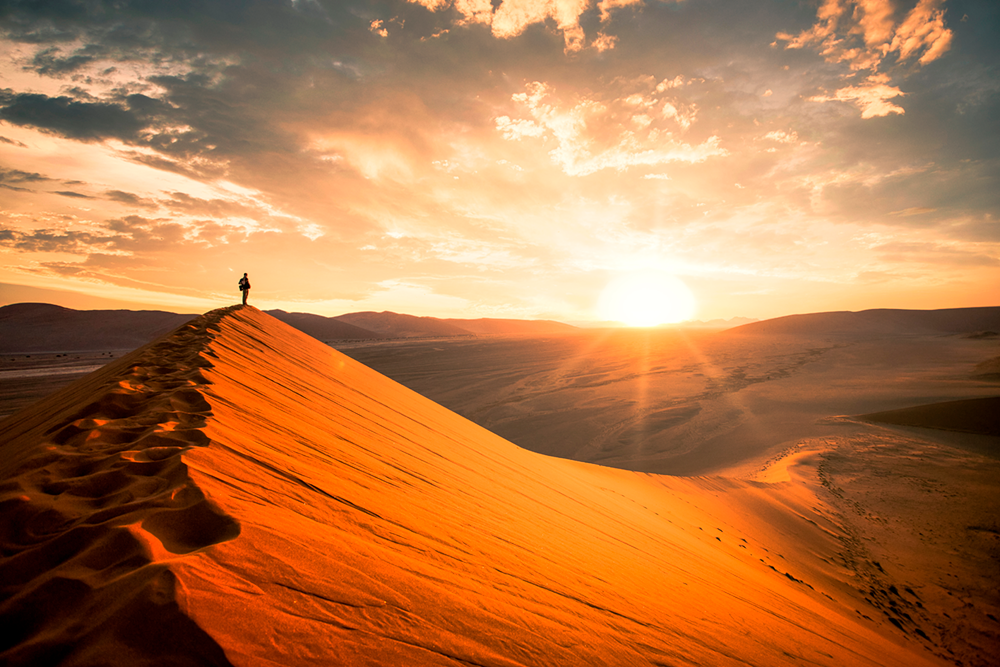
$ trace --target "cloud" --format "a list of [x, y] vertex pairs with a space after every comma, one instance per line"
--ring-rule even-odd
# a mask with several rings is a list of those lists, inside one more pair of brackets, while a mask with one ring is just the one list
[[601, 21], [605, 22], [611, 19], [611, 10], [629, 7], [641, 6], [645, 0], [601, 0], [597, 3], [600, 10]]
[[941, 57], [950, 47], [954, 33], [944, 25], [944, 11], [941, 7], [945, 0], [920, 0], [917, 6], [911, 10], [893, 37], [890, 50], [899, 53], [900, 59], [906, 60], [923, 50], [918, 62], [922, 65], [927, 64]]
[[817, 21], [808, 29], [803, 31], [797, 36], [779, 32], [775, 39], [786, 42], [786, 49], [798, 49], [817, 44], [821, 54], [830, 57], [843, 41], [837, 38], [837, 30], [840, 20], [845, 16], [850, 0], [825, 0], [817, 11]]
[[54, 180], [35, 172], [29, 172], [13, 169], [7, 169], [0, 167], [0, 183], [34, 183]]
[[877, 70], [889, 53], [896, 53], [901, 61], [905, 61], [923, 52], [918, 61], [923, 66], [941, 57], [950, 47], [953, 35], [944, 23], [943, 0], [921, 0], [897, 27], [893, 17], [895, 10], [890, 0], [825, 0], [817, 12], [816, 24], [796, 35], [778, 33], [775, 40], [786, 42], [785, 49], [797, 49], [813, 47], [829, 62], [848, 62], [853, 70]]
[[863, 119], [886, 116], [890, 114], [903, 114], [906, 110], [890, 101], [894, 99], [906, 95], [900, 89], [887, 84], [888, 77], [881, 75], [870, 76], [864, 84], [856, 86], [850, 86], [837, 90], [832, 96], [822, 95], [810, 97], [809, 101], [819, 102], [838, 101], [851, 103], [861, 109]]
[[[570, 176], [582, 176], [606, 169], [624, 170], [639, 166], [655, 166], [676, 162], [696, 163], [729, 154], [721, 145], [721, 138], [714, 134], [695, 146], [677, 139], [672, 130], [686, 131], [695, 121], [697, 108], [639, 93], [632, 93], [604, 101], [580, 95], [575, 101], [567, 103], [557, 97], [553, 89], [540, 81], [526, 85], [526, 92], [513, 95], [512, 99], [532, 118], [512, 120], [507, 116], [496, 117], [496, 128], [509, 140], [520, 140], [527, 137], [542, 138], [555, 143], [548, 155]], [[657, 119], [645, 112], [657, 108], [661, 110]]]
[[[580, 21], [581, 16], [595, 5], [599, 8], [601, 24], [610, 20], [612, 10], [642, 5], [643, 0], [581, 0], [504, 0], [500, 3], [489, 0], [408, 0], [433, 12], [440, 12], [452, 7], [459, 15], [459, 25], [481, 24], [490, 26], [493, 36], [502, 39], [509, 39], [520, 36], [528, 27], [552, 21], [563, 36], [567, 53], [581, 51], [586, 45], [586, 36]], [[617, 38], [601, 31], [591, 45], [600, 52], [614, 48]]]
[[0, 246], [27, 253], [58, 252], [76, 255], [116, 255], [145, 259], [183, 247], [189, 250], [193, 246], [211, 247], [246, 240], [248, 232], [236, 227], [223, 227], [209, 220], [182, 224], [170, 218], [153, 218], [131, 215], [121, 218], [109, 219], [86, 230], [74, 229], [62, 230], [50, 229], [18, 230], [9, 228], [0, 230]]
[[77, 53], [67, 57], [61, 57], [61, 49], [57, 47], [51, 47], [37, 52], [33, 58], [30, 67], [39, 74], [45, 76], [61, 76], [75, 72], [94, 61], [94, 56], [83, 53]]
[[109, 200], [138, 207], [147, 208], [155, 208], [159, 205], [154, 201], [142, 198], [135, 194], [117, 190], [108, 190], [103, 195]]
[[694, 123], [697, 113], [697, 108], [694, 104], [686, 108], [682, 107], [678, 110], [678, 105], [673, 102], [668, 101], [663, 104], [661, 112], [664, 118], [673, 119], [684, 130], [688, 129]]
[[896, 211], [891, 211], [888, 215], [903, 217], [909, 217], [917, 215], [922, 215], [936, 212], [939, 209], [924, 207], [908, 207], [908, 208]]
[[798, 134], [794, 131], [787, 132], [783, 130], [777, 130], [766, 133], [763, 138], [781, 143], [788, 143], [790, 144], [798, 142]]
[[907, 264], [912, 263], [928, 265], [1000, 267], [1000, 256], [977, 251], [954, 244], [947, 244], [936, 242], [912, 242], [900, 241], [881, 244], [873, 248], [881, 260], [896, 263]]
[[73, 254], [84, 254], [107, 251], [117, 242], [113, 234], [97, 235], [89, 232], [73, 231], [61, 231], [42, 229], [26, 233], [10, 229], [0, 229], [0, 246], [24, 252], [59, 252]]
[[599, 52], [609, 51], [617, 46], [618, 37], [605, 34], [606, 33], [600, 32], [594, 39], [591, 45]]
[[857, 0], [855, 14], [862, 29], [865, 44], [870, 47], [876, 47], [884, 44], [892, 39], [894, 24], [893, 16], [894, 8], [891, 0]]
[[522, 119], [518, 120], [513, 120], [506, 116], [500, 116], [495, 119], [497, 129], [503, 133], [505, 139], [510, 140], [519, 140], [526, 137], [540, 137], [546, 132], [545, 128], [534, 121]]
[[0, 92], [0, 118], [14, 125], [32, 126], [78, 140], [99, 140], [107, 138], [116, 138], [127, 141], [135, 140], [139, 132], [148, 123], [132, 110], [119, 104], [81, 102], [66, 96], [54, 97], [32, 93], [16, 93], [7, 89]]

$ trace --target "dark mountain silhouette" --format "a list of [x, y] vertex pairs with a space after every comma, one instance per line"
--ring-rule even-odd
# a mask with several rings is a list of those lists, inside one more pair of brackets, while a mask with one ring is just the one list
[[339, 316], [334, 319], [380, 333], [388, 337], [463, 336], [476, 335], [539, 334], [564, 333], [575, 331], [578, 327], [554, 321], [546, 320], [496, 319], [490, 318], [468, 319], [444, 319], [400, 314], [387, 311], [379, 312], [368, 311], [348, 314]]
[[267, 310], [268, 314], [310, 336], [324, 342], [335, 340], [386, 338], [383, 334], [356, 326], [338, 319], [309, 313], [295, 312], [290, 313], [282, 310]]
[[365, 311], [338, 316], [334, 319], [382, 334], [387, 337], [465, 336], [473, 333], [459, 325], [433, 317], [420, 317], [384, 311], [380, 312]]
[[[22, 303], [0, 307], [0, 353], [76, 352], [136, 349], [197, 316], [159, 311], [105, 310], [77, 310], [42, 303]], [[488, 319], [466, 320], [446, 320], [385, 312], [363, 312], [331, 317], [307, 313], [270, 310], [269, 315], [323, 342], [366, 339], [469, 336], [492, 334], [537, 334], [573, 331], [576, 327], [551, 321]]]

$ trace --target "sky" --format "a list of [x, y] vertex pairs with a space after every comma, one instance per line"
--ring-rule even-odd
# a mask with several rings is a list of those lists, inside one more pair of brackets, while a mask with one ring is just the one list
[[638, 309], [664, 309], [663, 319], [767, 318], [795, 313], [876, 308], [1000, 306], [1000, 3], [951, 0], [683, 0], [284, 0], [10, 0], [0, 5], [0, 304], [36, 299], [84, 309], [99, 303], [197, 313], [239, 301], [237, 280], [249, 273], [252, 305], [328, 315], [371, 310], [443, 317], [541, 318], [575, 322], [613, 320], [622, 284], [637, 285]]

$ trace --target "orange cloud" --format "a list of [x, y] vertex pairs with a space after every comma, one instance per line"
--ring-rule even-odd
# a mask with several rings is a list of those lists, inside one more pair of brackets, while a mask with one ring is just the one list
[[621, 8], [632, 6], [641, 5], [644, 0], [601, 0], [598, 4], [601, 14], [601, 21], [604, 22], [610, 19], [611, 10]]
[[863, 32], [865, 42], [867, 46], [876, 48], [887, 43], [892, 39], [894, 23], [893, 16], [894, 8], [890, 0], [858, 0], [855, 12]]
[[860, 108], [864, 119], [902, 113], [906, 111], [889, 100], [904, 94], [897, 87], [891, 86], [888, 75], [876, 73], [890, 54], [896, 53], [900, 62], [919, 56], [918, 64], [925, 65], [939, 58], [950, 48], [953, 33], [944, 24], [943, 0], [921, 0], [897, 27], [893, 18], [894, 8], [890, 0], [826, 0], [817, 13], [817, 21], [812, 27], [796, 36], [778, 32], [776, 41], [786, 41], [786, 49], [813, 47], [829, 62], [846, 62], [854, 72], [871, 72], [864, 83], [841, 88], [832, 95], [822, 95], [808, 98], [815, 102], [838, 101], [851, 102]]
[[593, 40], [592, 45], [599, 52], [607, 51], [612, 49], [616, 46], [618, 39], [616, 36], [610, 36], [604, 33], [599, 33], [597, 37]]
[[[586, 45], [585, 31], [580, 24], [580, 17], [594, 4], [592, 0], [506, 0], [495, 7], [490, 0], [409, 0], [435, 12], [452, 7], [460, 14], [460, 24], [480, 24], [489, 25], [494, 37], [508, 39], [520, 35], [530, 26], [552, 20], [563, 35], [566, 53], [581, 51]], [[612, 10], [642, 4], [642, 0], [601, 0], [596, 4], [600, 10], [602, 23], [609, 21]], [[590, 44], [600, 52], [614, 48], [617, 39], [602, 32]]]
[[817, 12], [817, 21], [813, 26], [797, 35], [778, 33], [775, 40], [786, 42], [785, 49], [814, 47], [829, 62], [847, 62], [853, 70], [877, 70], [890, 53], [897, 53], [900, 60], [906, 60], [922, 52], [918, 62], [925, 65], [941, 57], [950, 47], [953, 34], [944, 24], [943, 0], [920, 0], [897, 28], [893, 17], [894, 8], [890, 0], [826, 0]]
[[787, 132], [780, 130], [775, 130], [767, 133], [764, 137], [764, 139], [769, 139], [781, 143], [794, 143], [798, 142], [798, 134], [794, 131]]
[[841, 17], [846, 14], [848, 2], [844, 0], [825, 0], [817, 12], [817, 21], [812, 27], [796, 36], [785, 33], [778, 33], [776, 39], [787, 42], [785, 49], [799, 49], [814, 44], [822, 45], [821, 53], [826, 56], [841, 42], [836, 37], [837, 28]]
[[937, 59], [950, 48], [953, 32], [944, 25], [944, 11], [940, 6], [944, 0], [921, 0], [915, 8], [911, 10], [896, 32], [891, 44], [891, 50], [899, 52], [901, 59], [906, 60], [924, 48], [924, 52], [917, 62], [923, 65]]
[[906, 113], [904, 109], [889, 100], [905, 95], [899, 88], [887, 85], [888, 77], [883, 75], [877, 75], [868, 78], [864, 84], [857, 86], [850, 86], [837, 90], [833, 96], [816, 96], [809, 98], [809, 101], [821, 102], [834, 101], [850, 102], [862, 110], [862, 118], [882, 117], [891, 114], [901, 114]]

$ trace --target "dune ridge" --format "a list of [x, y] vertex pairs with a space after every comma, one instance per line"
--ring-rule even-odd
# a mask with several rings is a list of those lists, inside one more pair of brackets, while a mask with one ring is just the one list
[[[187, 450], [209, 444], [202, 430], [211, 411], [197, 388], [205, 382], [199, 372], [210, 363], [199, 351], [220, 314], [182, 326], [178, 331], [114, 363], [2, 424], [4, 457], [0, 490], [2, 557], [0, 561], [0, 613], [5, 629], [0, 658], [6, 664], [96, 664], [113, 657], [119, 664], [229, 664], [219, 646], [183, 613], [183, 589], [165, 561], [239, 535], [239, 524], [224, 514], [192, 483], [181, 455]], [[184, 636], [184, 646], [176, 645], [176, 636]]]
[[916, 632], [917, 618], [872, 618], [854, 587], [850, 565], [839, 554], [846, 534], [797, 467], [817, 463], [807, 448], [783, 465], [783, 483], [744, 482], [717, 478], [667, 478], [556, 459], [523, 450], [249, 306], [215, 310], [2, 423], [2, 544], [0, 621], [17, 630], [0, 649], [5, 664], [158, 664], [657, 665], [712, 664], [947, 665]]

